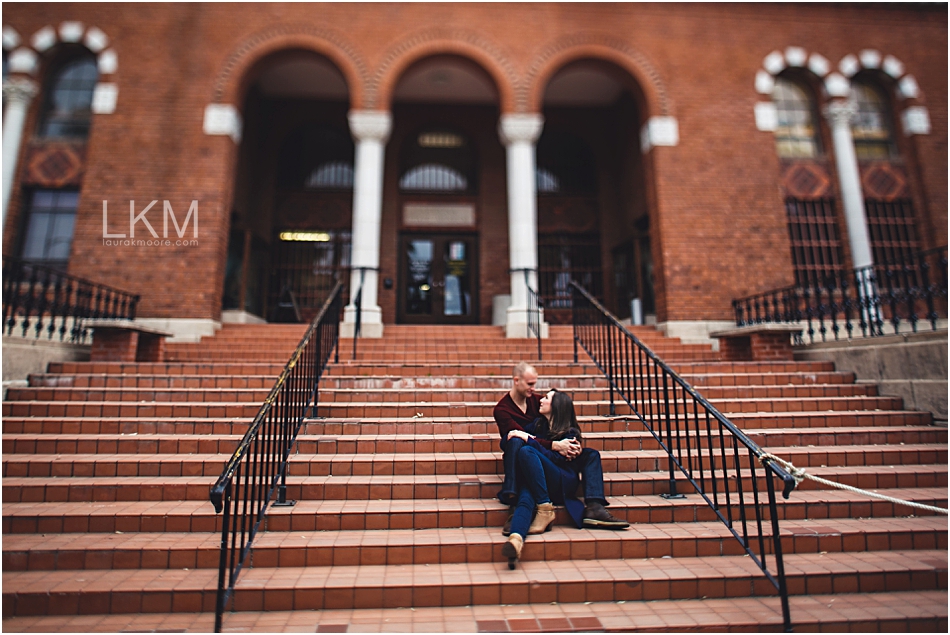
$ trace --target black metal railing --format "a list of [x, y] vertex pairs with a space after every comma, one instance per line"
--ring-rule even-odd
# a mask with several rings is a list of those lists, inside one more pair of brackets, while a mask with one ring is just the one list
[[355, 309], [354, 324], [352, 358], [355, 362], [357, 358], [357, 343], [361, 333], [362, 311], [362, 296], [365, 279], [365, 275], [367, 271], [378, 271], [378, 268], [372, 267], [353, 267], [353, 271], [359, 271], [360, 277], [358, 290], [353, 299], [353, 304]]
[[520, 269], [511, 269], [510, 273], [522, 272], [524, 276], [526, 295], [527, 330], [529, 335], [533, 334], [537, 341], [538, 355], [538, 360], [542, 360], [542, 326], [541, 322], [542, 306], [542, 301], [536, 290], [531, 286], [530, 275], [537, 270], [530, 268], [522, 268]]
[[76, 343], [85, 343], [87, 336], [84, 319], [134, 319], [140, 296], [64, 273], [49, 267], [30, 263], [11, 257], [3, 257], [2, 285], [3, 333], [9, 335], [18, 330], [23, 337], [54, 339]]
[[[919, 322], [929, 322], [932, 330], [938, 329], [938, 320], [947, 318], [948, 277], [947, 247], [943, 246], [905, 258], [851, 270], [843, 269], [827, 272], [806, 284], [787, 287], [750, 296], [732, 301], [737, 326], [770, 323], [800, 323], [810, 342], [857, 337], [856, 328], [862, 337], [873, 337], [900, 333], [905, 324], [911, 332], [917, 332]], [[796, 344], [804, 344], [804, 336], [800, 333], [796, 338]], [[891, 327], [885, 331], [885, 324]]]
[[693, 486], [778, 591], [781, 598], [785, 629], [791, 628], [774, 481], [780, 480], [785, 499], [795, 486], [795, 479], [781, 467], [764, 457], [766, 453], [630, 332], [587, 291], [573, 281], [574, 360], [578, 361], [578, 346], [582, 347], [606, 377], [610, 392], [610, 413], [616, 415], [615, 396], [619, 396], [667, 454], [670, 487], [664, 497], [678, 497], [676, 482], [677, 470]]
[[339, 322], [342, 305], [342, 283], [338, 282], [298, 345], [222, 473], [210, 490], [210, 499], [218, 513], [223, 513], [215, 623], [215, 632], [220, 632], [223, 614], [228, 602], [233, 596], [234, 586], [251, 550], [251, 546], [275, 492], [278, 496], [277, 505], [293, 505], [286, 498], [286, 481], [289, 458], [298, 433], [306, 416], [316, 414], [320, 378], [332, 354], [338, 359]]

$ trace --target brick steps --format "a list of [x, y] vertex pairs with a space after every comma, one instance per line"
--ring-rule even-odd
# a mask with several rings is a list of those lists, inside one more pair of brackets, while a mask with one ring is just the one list
[[[24, 434], [4, 433], [3, 438], [3, 452], [10, 454], [232, 454], [242, 436], [219, 434], [196, 438], [187, 438], [174, 434], [99, 434], [92, 437], [82, 434]], [[498, 448], [498, 439], [492, 434], [471, 435], [460, 432], [455, 434], [411, 435], [341, 435], [333, 438], [303, 433], [297, 437], [297, 454], [332, 454], [358, 451], [362, 453], [469, 452], [495, 452]], [[946, 444], [948, 439], [947, 428], [919, 427], [871, 428], [845, 428], [822, 431], [809, 431], [790, 429], [746, 430], [747, 435], [763, 447], [787, 447], [907, 444]], [[648, 431], [630, 431], [590, 432], [584, 435], [586, 446], [600, 450], [623, 451], [657, 450], [660, 446]]]
[[[91, 419], [80, 417], [25, 417], [5, 416], [2, 423], [4, 433], [85, 434], [243, 434], [251, 420], [250, 416], [229, 418], [183, 417], [99, 417]], [[463, 433], [497, 435], [497, 429], [490, 417], [438, 417], [425, 416], [411, 419], [389, 418], [364, 418], [307, 420], [301, 433], [322, 435], [439, 434]], [[743, 430], [764, 430], [794, 428], [814, 428], [813, 433], [818, 433], [822, 429], [840, 427], [887, 427], [928, 426], [933, 419], [929, 413], [901, 411], [856, 411], [840, 413], [817, 412], [807, 413], [735, 413], [728, 416]], [[641, 422], [629, 417], [586, 417], [581, 419], [582, 426], [591, 432], [618, 431], [642, 429]]]
[[[255, 540], [254, 567], [280, 567], [403, 564], [455, 564], [469, 562], [495, 562], [504, 540], [496, 527], [463, 527], [425, 530], [392, 530], [384, 534], [375, 530], [354, 530], [319, 532], [264, 532]], [[4, 572], [100, 569], [218, 568], [220, 537], [213, 533], [124, 533], [36, 535], [7, 535], [3, 545], [3, 568]], [[554, 561], [743, 555], [743, 549], [720, 521], [708, 522], [655, 524], [602, 536], [562, 526], [527, 542], [522, 555], [523, 561]], [[801, 553], [947, 549], [946, 520], [934, 517], [874, 519], [830, 519], [783, 522], [783, 550]]]
[[[275, 375], [231, 375], [211, 374], [197, 375], [115, 374], [87, 374], [68, 375], [34, 374], [29, 377], [30, 387], [169, 389], [173, 388], [206, 389], [270, 389], [275, 381]], [[476, 375], [403, 377], [387, 375], [371, 376], [367, 375], [351, 376], [325, 377], [321, 382], [321, 390], [360, 389], [365, 390], [428, 389], [476, 389], [503, 392], [506, 385], [510, 385], [510, 378], [501, 376]], [[822, 372], [805, 374], [786, 373], [764, 374], [694, 374], [682, 376], [692, 385], [703, 388], [703, 392], [713, 389], [736, 390], [743, 388], [779, 387], [786, 390], [802, 386], [809, 386], [826, 390], [836, 387], [874, 390], [876, 386], [867, 384], [855, 385], [853, 374], [840, 372]], [[607, 388], [607, 382], [601, 375], [575, 375], [543, 378], [544, 387], [572, 389], [581, 388]]]
[[[229, 615], [226, 627], [231, 630], [266, 632], [342, 632], [348, 627], [363, 632], [587, 632], [594, 630], [612, 632], [684, 632], [689, 631], [782, 632], [782, 612], [777, 598], [731, 598], [672, 601], [600, 602], [547, 605], [514, 604], [493, 606], [435, 607], [351, 610], [242, 612]], [[792, 596], [790, 602], [797, 631], [867, 632], [877, 627], [886, 632], [946, 632], [947, 624], [946, 592], [936, 591], [886, 593]], [[152, 613], [140, 614], [17, 617], [3, 620], [5, 632], [210, 632], [213, 628], [213, 615], [206, 613]]]
[[[515, 572], [500, 568], [496, 562], [429, 565], [371, 565], [246, 568], [235, 592], [235, 610], [242, 611], [492, 605], [503, 603], [597, 602], [669, 599], [771, 597], [776, 591], [748, 557], [720, 556], [625, 560], [524, 562]], [[4, 613], [22, 615], [212, 611], [217, 572], [212, 569], [120, 569], [110, 570], [3, 572]], [[921, 591], [947, 588], [947, 554], [945, 550], [810, 554], [789, 554], [785, 559], [789, 594]]]
[[[212, 402], [253, 402], [260, 404], [269, 394], [271, 387], [245, 388], [227, 388], [221, 387], [203, 388], [182, 386], [165, 388], [107, 387], [36, 387], [8, 389], [7, 398], [11, 401], [62, 401], [187, 402], [191, 401]], [[497, 401], [498, 388], [441, 388], [403, 389], [393, 388], [358, 391], [348, 388], [320, 389], [320, 403], [346, 403], [359, 402], [378, 403], [427, 402], [434, 403], [453, 402], [482, 403], [492, 408]], [[712, 401], [793, 399], [862, 397], [877, 397], [877, 387], [872, 385], [843, 384], [827, 386], [761, 386], [705, 388], [703, 396]], [[609, 388], [605, 387], [570, 388], [574, 402], [609, 400]], [[654, 396], [660, 391], [653, 389], [648, 392]]]
[[[231, 454], [203, 454], [185, 453], [139, 454], [36, 454], [7, 456], [3, 464], [3, 476], [24, 477], [157, 476], [218, 475]], [[412, 453], [375, 453], [297, 454], [292, 456], [288, 473], [293, 476], [404, 475], [443, 475], [498, 474], [504, 469], [497, 452], [418, 452]], [[945, 463], [947, 459], [947, 445], [902, 445], [892, 446], [845, 446], [809, 448], [784, 448], [778, 451], [783, 458], [802, 468], [811, 467], [917, 465]], [[608, 472], [661, 472], [666, 466], [666, 452], [657, 449], [631, 451], [617, 450], [603, 451], [601, 455], [603, 469]], [[709, 465], [710, 455], [721, 461], [720, 450], [714, 446], [714, 450], [691, 448], [692, 459]], [[740, 464], [745, 468], [750, 460], [747, 454], [739, 457]]]
[[[211, 486], [220, 472], [208, 463], [205, 475], [180, 475], [184, 470], [181, 463], [171, 460], [150, 470], [155, 474], [139, 476], [73, 476], [67, 481], [57, 476], [5, 476], [3, 482], [3, 499], [10, 502], [53, 501], [178, 500], [206, 500]], [[287, 496], [293, 499], [316, 500], [338, 500], [480, 498], [492, 498], [500, 488], [501, 477], [496, 474], [466, 474], [294, 475], [287, 480]], [[947, 487], [947, 465], [888, 465], [886, 472], [874, 466], [816, 467], [808, 470], [814, 476], [865, 489]], [[667, 473], [656, 471], [645, 473], [621, 472], [604, 473], [605, 496], [658, 495], [669, 492]], [[799, 485], [800, 490], [822, 489], [826, 486], [807, 480]], [[751, 477], [744, 476], [742, 480], [743, 491], [751, 491]], [[688, 487], [684, 479], [677, 474], [678, 488]], [[759, 473], [758, 485], [764, 492], [765, 478]], [[136, 460], [126, 464], [129, 470], [136, 469]], [[654, 469], [665, 467], [657, 460]]]
[[[507, 620], [511, 602], [533, 616], [555, 610], [583, 616], [545, 625], [551, 630], [638, 630], [624, 607], [644, 608], [648, 602], [608, 602], [656, 597], [648, 616], [678, 615], [686, 604], [723, 611], [703, 624], [748, 624], [751, 631], [781, 627], [775, 591], [693, 488], [677, 476], [677, 489], [688, 497], [670, 502], [657, 496], [669, 487], [666, 461], [652, 437], [619, 401], [610, 417], [606, 381], [586, 356], [575, 365], [569, 327], [552, 327], [538, 386], [568, 389], [578, 404], [587, 445], [601, 450], [612, 513], [634, 524], [625, 532], [574, 530], [562, 508], [552, 533], [530, 538], [517, 571], [508, 571], [500, 555], [505, 508], [493, 499], [501, 480], [493, 404], [509, 386], [512, 360], [536, 355], [533, 340], [506, 341], [499, 327], [387, 327], [385, 339], [360, 341], [358, 361], [348, 360], [353, 341], [340, 341], [341, 357], [321, 382], [319, 418], [305, 421], [288, 476], [288, 497], [299, 501], [294, 508], [271, 508], [238, 585], [237, 613], [225, 614], [225, 629], [290, 623], [308, 615], [330, 628], [365, 618], [382, 631], [381, 617], [406, 604], [447, 632], [460, 624], [445, 617], [456, 610], [485, 622], [467, 630], [538, 629], [515, 619], [492, 626], [491, 617]], [[3, 420], [4, 630], [61, 624], [114, 625], [116, 630], [153, 630], [159, 625], [210, 624], [221, 521], [208, 500], [208, 491], [306, 328], [302, 326], [226, 325], [216, 336], [195, 344], [169, 344], [169, 357], [194, 360], [157, 363], [61, 363], [8, 393]], [[707, 347], [687, 345], [640, 326], [634, 331], [755, 441], [818, 476], [927, 504], [947, 505], [947, 430], [933, 427], [930, 414], [903, 411], [901, 400], [883, 396], [827, 362], [723, 362]], [[947, 518], [806, 481], [778, 508], [792, 593], [836, 593], [832, 607], [815, 605], [814, 597], [792, 596], [793, 624], [946, 627]], [[848, 602], [881, 610], [879, 615], [828, 612]], [[9, 616], [44, 612], [75, 614], [65, 618]], [[744, 499], [753, 501], [751, 478], [742, 477]], [[898, 611], [914, 605], [916, 622]], [[795, 611], [802, 602], [817, 612]], [[759, 612], [740, 609], [753, 601]]]
[[[492, 499], [462, 498], [447, 500], [430, 498], [395, 500], [299, 500], [293, 508], [272, 508], [265, 521], [268, 532], [408, 529], [415, 530], [488, 527], [498, 532], [508, 510]], [[111, 533], [116, 532], [220, 532], [221, 515], [215, 513], [207, 499], [169, 501], [29, 502], [20, 503], [8, 502], [3, 505], [3, 530], [5, 534]], [[832, 490], [802, 490], [778, 506], [780, 519], [799, 520], [810, 518], [816, 522], [831, 518], [899, 518], [915, 512], [914, 508], [836, 489]], [[635, 524], [683, 522], [714, 522], [716, 516], [700, 497], [690, 494], [684, 499], [667, 501], [653, 495], [611, 497], [611, 512]], [[946, 506], [947, 494], [946, 487], [879, 489], [880, 493], [919, 503]], [[569, 521], [562, 510], [558, 510], [558, 526], [568, 526]], [[616, 532], [601, 532], [597, 538], [610, 539]]]

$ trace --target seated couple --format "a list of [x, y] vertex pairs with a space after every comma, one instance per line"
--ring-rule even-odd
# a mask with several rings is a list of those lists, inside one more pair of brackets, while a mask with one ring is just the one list
[[[514, 368], [512, 389], [495, 406], [494, 417], [500, 433], [505, 475], [498, 499], [512, 508], [502, 533], [510, 538], [503, 548], [503, 555], [509, 559], [509, 568], [514, 568], [527, 535], [548, 532], [555, 518], [554, 503], [563, 504], [578, 528], [624, 529], [630, 525], [607, 512], [600, 455], [597, 450], [584, 447], [572, 400], [566, 393], [551, 390], [540, 398], [534, 391], [538, 378], [535, 368], [522, 361]], [[586, 506], [575, 495], [582, 482]]]

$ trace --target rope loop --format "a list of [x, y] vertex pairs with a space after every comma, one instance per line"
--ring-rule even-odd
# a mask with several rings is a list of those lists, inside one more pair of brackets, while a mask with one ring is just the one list
[[783, 466], [796, 481], [796, 487], [806, 478], [822, 484], [875, 498], [896, 504], [901, 504], [942, 514], [947, 515], [949, 510], [942, 508], [923, 504], [896, 498], [824, 479], [807, 473], [804, 468], [798, 468], [790, 462], [770, 453], [764, 453], [758, 457], [760, 462], [765, 468], [771, 460]]

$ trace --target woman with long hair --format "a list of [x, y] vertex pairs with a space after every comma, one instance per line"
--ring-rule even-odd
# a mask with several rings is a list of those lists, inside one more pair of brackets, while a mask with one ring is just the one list
[[[583, 527], [582, 520], [585, 505], [575, 497], [580, 481], [578, 471], [572, 467], [571, 461], [560, 454], [546, 449], [529, 433], [514, 429], [508, 437], [517, 436], [526, 442], [517, 455], [519, 472], [517, 504], [512, 519], [510, 535], [502, 550], [510, 569], [514, 569], [527, 535], [548, 532], [555, 519], [554, 503], [564, 504], [578, 528]], [[538, 436], [554, 441], [570, 440], [572, 444], [580, 445], [582, 438], [572, 399], [565, 393], [552, 389], [541, 400], [540, 412], [542, 417], [538, 427]]]

